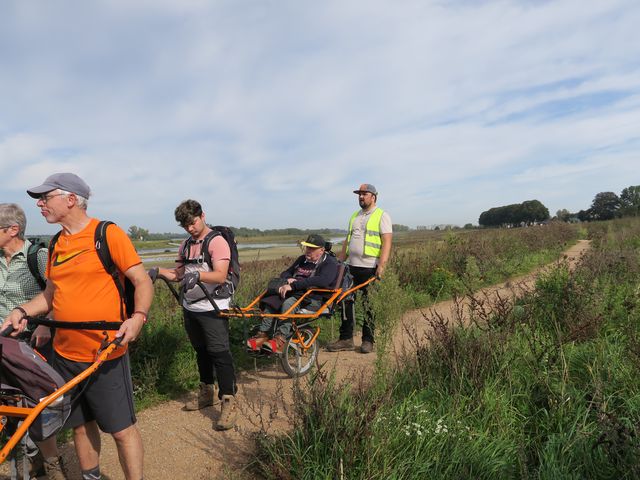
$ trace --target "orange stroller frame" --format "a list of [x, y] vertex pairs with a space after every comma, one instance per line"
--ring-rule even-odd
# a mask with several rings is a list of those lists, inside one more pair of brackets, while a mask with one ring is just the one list
[[[332, 289], [313, 288], [306, 290], [302, 296], [286, 311], [281, 313], [266, 313], [259, 309], [260, 300], [266, 295], [267, 290], [262, 291], [247, 307], [233, 307], [228, 310], [220, 310], [204, 285], [200, 281], [196, 283], [202, 290], [218, 315], [229, 318], [272, 318], [276, 320], [286, 320], [291, 321], [291, 333], [287, 336], [283, 351], [279, 356], [284, 370], [290, 377], [299, 377], [309, 373], [313, 365], [317, 361], [318, 347], [316, 341], [320, 333], [320, 327], [311, 323], [320, 317], [330, 317], [338, 305], [353, 293], [373, 282], [378, 277], [373, 277], [362, 283], [345, 290], [340, 287], [347, 266], [341, 263], [337, 278]], [[297, 310], [311, 293], [318, 293], [328, 296], [318, 311], [310, 311], [303, 309]], [[178, 293], [168, 280], [160, 274], [156, 276], [164, 281], [180, 305], [183, 291]]]
[[[320, 333], [320, 327], [313, 324], [314, 320], [323, 317], [330, 317], [336, 308], [345, 298], [374, 281], [375, 276], [365, 282], [345, 290], [339, 287], [332, 289], [310, 288], [287, 310], [281, 313], [265, 313], [258, 308], [260, 301], [266, 294], [266, 290], [259, 294], [248, 306], [220, 313], [223, 317], [238, 317], [271, 318], [275, 320], [285, 320], [291, 322], [291, 333], [286, 337], [282, 352], [279, 356], [284, 371], [291, 377], [299, 377], [309, 373], [313, 365], [317, 361], [318, 349], [317, 339]], [[311, 293], [327, 295], [326, 299], [320, 308], [314, 312], [299, 307]], [[343, 270], [341, 270], [337, 284], [341, 283]]]
[[[10, 419], [22, 419], [21, 423], [0, 450], [0, 465], [8, 458], [13, 449], [23, 437], [29, 428], [43, 411], [47, 407], [92, 375], [108, 358], [111, 353], [116, 349], [120, 342], [119, 338], [106, 344], [96, 353], [96, 359], [89, 367], [49, 395], [41, 399], [30, 399], [38, 402], [32, 407], [18, 406], [26, 404], [26, 396], [17, 388], [9, 388], [4, 391], [0, 390], [0, 433], [6, 433], [5, 427]], [[82, 322], [83, 329], [107, 330], [116, 330], [120, 328], [122, 322]], [[30, 322], [63, 328], [77, 328], [78, 323], [70, 322], [52, 321], [44, 319], [26, 317]], [[12, 332], [13, 328], [9, 325], [0, 335], [7, 336]], [[95, 324], [95, 327], [87, 327], [88, 323]]]

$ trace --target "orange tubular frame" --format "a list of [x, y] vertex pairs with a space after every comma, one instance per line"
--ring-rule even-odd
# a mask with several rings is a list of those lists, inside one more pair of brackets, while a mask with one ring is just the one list
[[[306, 328], [309, 324], [322, 315], [331, 314], [334, 308], [349, 295], [373, 282], [377, 277], [372, 277], [366, 281], [347, 290], [341, 288], [331, 289], [310, 288], [286, 311], [281, 313], [265, 313], [258, 308], [260, 300], [266, 295], [266, 290], [260, 293], [247, 307], [218, 312], [220, 315], [228, 318], [249, 317], [271, 318], [281, 320], [291, 320], [292, 333], [287, 341], [296, 345], [301, 354], [306, 354], [314, 345], [320, 333], [320, 327], [316, 325], [312, 328]], [[318, 310], [307, 313], [293, 313], [309, 294], [314, 293], [328, 294], [328, 297]], [[284, 369], [291, 376], [297, 376], [285, 367], [285, 356], [280, 356]], [[305, 330], [312, 335], [305, 341]]]
[[[266, 313], [259, 310], [258, 305], [260, 301], [266, 294], [266, 290], [260, 293], [248, 306], [232, 310], [219, 312], [221, 316], [232, 318], [250, 316], [258, 316], [270, 318], [275, 318], [283, 320], [294, 320], [298, 319], [309, 320], [313, 320], [317, 318], [332, 307], [336, 306], [352, 293], [366, 286], [376, 280], [376, 277], [371, 277], [370, 279], [345, 291], [340, 288], [336, 289], [324, 289], [314, 288], [306, 290], [304, 294], [286, 311], [281, 313]], [[330, 295], [320, 308], [316, 311], [308, 313], [292, 313], [310, 293], [324, 293]]]
[[92, 365], [51, 394], [43, 399], [35, 406], [30, 408], [6, 406], [0, 405], [0, 418], [13, 417], [24, 418], [23, 422], [0, 451], [0, 464], [4, 462], [11, 451], [20, 440], [31, 425], [44, 409], [56, 400], [93, 374], [108, 357], [118, 345], [114, 343], [110, 343], [105, 349], [98, 352], [97, 358]]

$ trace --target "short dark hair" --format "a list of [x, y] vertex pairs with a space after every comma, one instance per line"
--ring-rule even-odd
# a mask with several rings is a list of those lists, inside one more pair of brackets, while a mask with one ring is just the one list
[[174, 213], [176, 221], [182, 226], [185, 227], [189, 225], [193, 222], [194, 218], [202, 216], [203, 213], [202, 208], [200, 203], [191, 199], [189, 199], [184, 201], [176, 208]]

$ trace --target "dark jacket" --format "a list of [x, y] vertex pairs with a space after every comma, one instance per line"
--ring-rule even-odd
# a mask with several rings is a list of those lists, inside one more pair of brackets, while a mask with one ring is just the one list
[[[329, 253], [325, 253], [316, 266], [307, 261], [304, 255], [299, 256], [296, 260], [288, 269], [281, 273], [280, 277], [285, 279], [292, 278], [297, 278], [291, 285], [293, 293], [302, 292], [310, 288], [333, 288], [338, 272], [338, 263], [335, 257]], [[295, 275], [299, 270], [305, 267], [315, 269], [310, 276]], [[317, 298], [323, 296], [311, 294], [310, 296]]]
[[[285, 279], [292, 278], [296, 278], [296, 281], [291, 284], [293, 290], [287, 294], [287, 297], [292, 296], [301, 297], [307, 289], [315, 287], [328, 289], [333, 288], [338, 274], [338, 263], [335, 257], [329, 253], [325, 253], [317, 265], [307, 262], [304, 255], [297, 258], [289, 268], [281, 273], [280, 277]], [[260, 303], [263, 309], [266, 305], [275, 310], [279, 310], [283, 301], [278, 294], [263, 297]], [[327, 294], [317, 293], [311, 293], [304, 299], [315, 299], [323, 301]], [[311, 275], [305, 276], [299, 274], [302, 269]]]

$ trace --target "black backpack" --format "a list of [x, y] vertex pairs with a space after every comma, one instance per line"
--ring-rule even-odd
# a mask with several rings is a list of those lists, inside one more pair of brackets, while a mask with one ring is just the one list
[[40, 272], [37, 255], [40, 250], [47, 248], [46, 244], [38, 238], [28, 238], [31, 243], [27, 253], [27, 265], [30, 272], [34, 278], [37, 282], [41, 290], [44, 290], [46, 286], [46, 277]]
[[[240, 270], [239, 257], [235, 235], [229, 227], [219, 225], [210, 227], [212, 231], [205, 236], [201, 249], [202, 261], [206, 262], [209, 267], [213, 269], [212, 261], [209, 251], [209, 244], [213, 238], [220, 235], [225, 239], [229, 246], [231, 255], [227, 277], [227, 280], [225, 284], [227, 288], [219, 289], [215, 292], [214, 297], [221, 298], [227, 298], [232, 297], [239, 285], [240, 281]], [[181, 255], [185, 263], [198, 263], [200, 259], [188, 259], [190, 247], [193, 243], [193, 239], [190, 236], [185, 242], [182, 250]]]
[[[108, 245], [106, 234], [106, 228], [114, 223], [110, 221], [100, 221], [95, 229], [94, 240], [97, 254], [103, 266], [107, 272], [113, 279], [121, 299], [120, 306], [121, 319], [124, 321], [132, 315], [135, 309], [134, 298], [135, 286], [125, 275], [123, 284], [120, 278], [120, 273], [112, 258]], [[51, 258], [56, 243], [61, 233], [59, 231], [51, 240], [49, 246], [49, 258]]]

